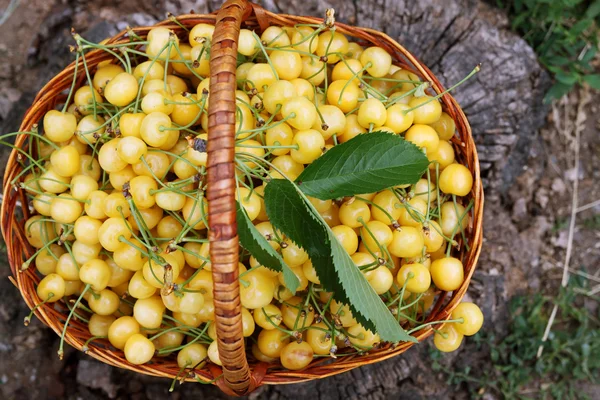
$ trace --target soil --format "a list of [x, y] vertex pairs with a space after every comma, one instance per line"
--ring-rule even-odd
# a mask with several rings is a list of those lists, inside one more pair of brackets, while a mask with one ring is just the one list
[[[581, 89], [549, 107], [539, 105], [538, 110], [549, 110], [542, 129], [523, 132], [528, 139], [520, 171], [507, 181], [501, 173], [490, 174], [486, 194], [484, 244], [479, 264], [467, 296], [482, 306], [486, 320], [484, 328], [501, 336], [506, 330], [506, 302], [513, 295], [540, 292], [554, 294], [560, 285], [566, 250], [572, 245], [571, 269], [581, 269], [600, 279], [600, 204], [577, 213], [571, 245], [569, 241], [569, 225], [574, 196], [578, 208], [600, 199], [600, 93]], [[172, 11], [195, 8], [199, 13], [213, 10], [215, 2], [172, 1], [120, 2], [118, 8], [112, 2], [100, 1], [89, 4], [82, 1], [50, 0], [28, 0], [19, 6], [0, 30], [0, 130], [4, 133], [18, 129], [19, 120], [38, 88], [69, 61], [67, 53], [56, 55], [56, 47], [46, 47], [48, 41], [68, 44], [68, 27], [75, 26], [93, 40], [101, 40], [106, 33], [114, 33], [116, 20], [120, 29], [127, 24], [142, 25], [163, 18], [157, 9]], [[6, 278], [11, 274], [3, 253], [0, 262], [0, 397], [6, 399], [163, 399], [168, 393], [170, 381], [137, 375], [102, 364], [73, 349], [67, 349], [64, 362], [57, 359], [58, 337], [35, 319], [27, 328], [21, 323], [28, 311], [18, 292]], [[443, 377], [432, 371], [428, 358], [429, 344], [413, 348], [403, 356], [374, 366], [367, 366], [335, 378], [295, 386], [263, 387], [249, 397], [274, 399], [301, 398], [307, 393], [324, 399], [347, 398], [375, 399], [468, 398], [467, 393], [447, 386]], [[491, 362], [468, 342], [459, 353], [446, 356], [443, 364], [475, 367]], [[215, 387], [204, 385], [185, 384], [176, 388], [171, 398], [225, 398]], [[4, 146], [0, 151], [0, 166], [4, 165], [9, 149]], [[600, 387], [590, 385], [589, 392], [598, 396]], [[110, 25], [97, 25], [97, 18], [110, 21]], [[505, 21], [505, 16], [493, 16], [501, 26]], [[0, 0], [0, 9], [5, 9], [10, 1]], [[578, 188], [577, 193], [572, 192], [576, 181]], [[168, 4], [160, 8], [155, 3]]]

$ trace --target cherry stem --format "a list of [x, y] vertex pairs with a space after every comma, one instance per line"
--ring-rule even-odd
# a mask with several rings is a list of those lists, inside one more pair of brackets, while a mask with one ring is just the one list
[[[412, 307], [420, 301], [423, 295], [423, 293], [419, 293], [416, 298], [416, 299], [412, 301], [412, 302], [405, 305], [399, 306], [399, 311], [400, 311], [411, 308]], [[408, 280], [407, 281], [408, 283]]]
[[176, 347], [169, 348], [165, 348], [158, 350], [158, 354], [160, 355], [177, 351], [179, 351], [188, 346], [200, 340], [200, 339], [204, 339], [205, 340], [201, 343], [209, 343], [211, 342], [207, 340], [205, 336], [204, 336], [208, 329], [212, 321], [208, 321], [205, 326], [199, 334], [193, 339], [184, 345]]
[[37, 304], [32, 308], [30, 313], [24, 319], [24, 326], [29, 326], [32, 317], [37, 309], [41, 306], [42, 306], [48, 302], [55, 296], [54, 293], [50, 292], [47, 298], [41, 302]]
[[[134, 104], [134, 108], [132, 112], [137, 113], [140, 101], [140, 97], [146, 79], [153, 65], [159, 60], [158, 56], [162, 54], [167, 47], [172, 43], [170, 41], [162, 47], [158, 53], [157, 57], [152, 58], [151, 62], [141, 79], [139, 85], [138, 92]], [[130, 49], [128, 51], [134, 54], [139, 54], [146, 57], [149, 56], [145, 53], [143, 53], [136, 50]], [[128, 107], [124, 108], [128, 110]], [[165, 82], [166, 85], [166, 79]]]
[[405, 98], [414, 94], [418, 89], [417, 87], [416, 87], [412, 89], [403, 93], [403, 94], [396, 96], [395, 96], [386, 102], [386, 106], [385, 104], [386, 109], [392, 106], [397, 103], [398, 103]]
[[456, 88], [461, 85], [469, 79], [474, 75], [479, 72], [481, 68], [480, 63], [464, 78], [460, 81], [454, 85], [442, 92], [433, 97], [431, 97], [426, 101], [412, 108], [402, 111], [405, 115], [409, 112], [414, 110], [442, 97], [443, 96]]
[[87, 354], [87, 353], [89, 350], [89, 345], [92, 341], [100, 339], [106, 339], [109, 337], [105, 336], [92, 336], [85, 342], [82, 348], [82, 351]]
[[[92, 79], [90, 75], [85, 56], [85, 52], [84, 54], [82, 50], [82, 62], [88, 82], [92, 96], [93, 115], [95, 120], [97, 120], [97, 104], [96, 97], [94, 94], [94, 88], [92, 84]], [[76, 79], [76, 75], [74, 75], [74, 79]]]
[[183, 328], [181, 333], [191, 336], [195, 337], [201, 335], [202, 335], [202, 331], [195, 327], [186, 325], [182, 323], [178, 320], [171, 316], [165, 314], [163, 317], [163, 321], [164, 325], [171, 327], [178, 326]]
[[211, 380], [206, 380], [206, 381], [201, 379], [197, 376], [195, 376], [195, 378], [198, 383], [205, 384], [213, 384], [219, 380], [219, 379], [223, 378], [223, 374], [221, 374]]
[[[60, 237], [56, 237], [50, 241], [45, 241], [45, 242], [44, 246], [36, 250], [36, 252], [24, 262], [22, 263], [20, 271], [22, 272], [29, 268], [30, 265], [33, 260], [43, 251], [49, 249], [50, 246], [60, 240]], [[48, 253], [52, 255], [52, 257], [56, 259], [58, 262], [58, 258], [54, 254], [53, 252], [48, 250]]]
[[190, 67], [191, 63], [185, 60], [185, 58], [180, 49], [179, 46], [175, 46], [175, 48], [179, 56], [179, 60], [173, 60], [173, 62], [178, 63], [183, 63], [193, 75], [201, 81], [205, 79], [205, 78], [199, 75], [194, 69]]
[[[78, 33], [74, 36], [78, 46], [83, 53], [83, 50], [91, 48], [94, 49], [99, 49], [104, 51], [110, 54], [116, 58], [123, 66], [127, 66], [126, 62], [116, 53], [109, 47], [116, 47], [117, 45], [103, 45], [88, 41], [82, 37]], [[132, 46], [132, 42], [124, 44], [118, 45], [120, 46]], [[81, 43], [85, 44], [82, 47]]]
[[447, 323], [462, 323], [464, 322], [463, 318], [458, 318], [460, 319], [452, 319], [436, 321], [433, 321], [422, 324], [412, 329], [406, 333], [411, 334], [423, 328], [431, 325], [435, 325]]
[[67, 98], [63, 106], [62, 113], [64, 114], [68, 108], [70, 101], [74, 91], [75, 85], [77, 80], [77, 76], [79, 64], [79, 57], [80, 55], [78, 50], [76, 53], [75, 65], [74, 66], [73, 78], [69, 92], [67, 96]]
[[[168, 43], [167, 51], [166, 55], [166, 59], [164, 68], [163, 85], [165, 92], [168, 92], [168, 86], [167, 79], [168, 71], [168, 67], [171, 51], [174, 41], [170, 36]], [[163, 53], [158, 53], [161, 54]]]
[[77, 300], [74, 304], [67, 318], [62, 331], [59, 348], [58, 353], [59, 359], [62, 360], [63, 358], [64, 352], [63, 350], [65, 337], [68, 325], [74, 313], [85, 294], [89, 290], [91, 286], [90, 284], [86, 284], [80, 295]]
[[[269, 323], [276, 329], [287, 334], [289, 336], [293, 336], [293, 331], [289, 330], [286, 329], [280, 326], [280, 324], [276, 324], [271, 317], [264, 309], [265, 308], [260, 308], [261, 311]], [[276, 318], [279, 319], [281, 324], [281, 318]]]
[[[386, 247], [381, 245], [371, 230], [364, 221], [363, 217], [359, 217], [358, 220], [371, 238], [374, 240], [377, 245], [379, 249], [381, 254], [386, 256], [386, 266], [391, 262], [392, 258], [387, 248]], [[376, 257], [374, 253], [370, 254], [377, 259], [380, 257]], [[359, 201], [359, 197], [357, 197], [355, 201]], [[369, 251], [370, 252], [372, 251], [365, 245]], [[361, 234], [361, 239], [362, 237], [362, 232]], [[364, 237], [363, 239], [363, 244], [364, 242]]]
[[[179, 370], [177, 374], [173, 379], [171, 384], [169, 388], [169, 392], [173, 392], [174, 391], [174, 387], [176, 383], [181, 375], [185, 370], [187, 368], [187, 364], [182, 367]], [[182, 379], [181, 383], [182, 385], [184, 381], [185, 383], [185, 379]]]
[[155, 340], [161, 336], [167, 333], [175, 331], [177, 332], [181, 331], [184, 329], [194, 328], [193, 327], [185, 325], [181, 325], [177, 326], [162, 330], [149, 338], [150, 342]]
[[[390, 221], [390, 225], [395, 224], [393, 223], [397, 222], [391, 215], [389, 212], [382, 207], [376, 204], [372, 201], [362, 198], [360, 199], [370, 205], [375, 207], [385, 214], [389, 219]], [[393, 190], [391, 189], [386, 189], [389, 190], [393, 192]]]
[[[471, 200], [468, 205], [465, 209], [464, 213], [459, 216], [456, 226], [454, 228], [450, 237], [452, 242], [454, 242], [454, 237], [460, 228], [461, 233], [462, 233], [465, 246], [468, 250], [468, 243], [466, 242], [466, 238], [464, 234], [464, 230], [462, 226], [462, 221], [468, 214], [470, 210], [473, 206], [474, 202], [475, 201]], [[453, 195], [454, 208], [456, 216], [460, 215], [459, 214], [455, 195]], [[446, 256], [449, 257], [451, 250], [451, 246], [448, 246], [446, 252]]]

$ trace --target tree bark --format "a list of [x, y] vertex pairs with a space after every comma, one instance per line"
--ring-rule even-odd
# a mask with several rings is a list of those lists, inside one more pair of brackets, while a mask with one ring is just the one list
[[[458, 82], [478, 64], [482, 64], [481, 72], [454, 91], [454, 95], [462, 106], [470, 121], [478, 147], [487, 193], [506, 190], [510, 186], [525, 164], [532, 135], [542, 125], [547, 109], [542, 104], [542, 98], [550, 83], [548, 75], [539, 65], [532, 49], [520, 38], [509, 30], [506, 18], [486, 4], [475, 0], [264, 0], [263, 5], [271, 11], [302, 15], [324, 16], [326, 8], [335, 7], [338, 21], [382, 30], [402, 44], [432, 69], [446, 87]], [[216, 10], [222, 1], [158, 0], [143, 2], [120, 2], [105, 0], [87, 3], [71, 0], [62, 3], [41, 26], [29, 51], [29, 64], [20, 72], [27, 73], [30, 80], [21, 83], [15, 78], [14, 86], [24, 93], [0, 119], [0, 132], [15, 131], [25, 109], [30, 104], [34, 93], [30, 91], [34, 86], [39, 87], [72, 60], [66, 46], [70, 41], [68, 30], [72, 26], [91, 27], [85, 37], [98, 41], [129, 25], [153, 24], [164, 17], [164, 12], [187, 13], [192, 9], [204, 13]], [[428, 345], [419, 345], [401, 356], [378, 364], [366, 366], [335, 377], [303, 384], [262, 387], [249, 397], [265, 399], [393, 399], [450, 398], [452, 391], [429, 366]], [[169, 384], [166, 380], [149, 378], [110, 368], [111, 381], [118, 385], [120, 397], [165, 399]], [[3, 279], [0, 291], [7, 294], [16, 309], [0, 318], [6, 327], [19, 327], [24, 311], [22, 301], [7, 280]], [[176, 390], [175, 397], [203, 399], [226, 398], [216, 387], [186, 384]], [[87, 398], [100, 398], [86, 388], [97, 388], [83, 380], [80, 385], [55, 386], [56, 390], [72, 395], [83, 395]], [[54, 363], [46, 375], [68, 381], [73, 372], [67, 367], [60, 373], [61, 363]], [[46, 382], [40, 382], [29, 389], [28, 394], [39, 393], [41, 398], [53, 397]], [[47, 358], [37, 346], [19, 351], [21, 359]], [[46, 329], [44, 343], [51, 343], [47, 348], [56, 348], [56, 336]], [[96, 361], [79, 364], [77, 375], [86, 376], [88, 368]], [[502, 291], [502, 284], [490, 284], [490, 298]], [[19, 328], [10, 328], [2, 334], [7, 335], [28, 332]], [[90, 359], [74, 351], [70, 360]], [[464, 348], [460, 358], [471, 357]]]

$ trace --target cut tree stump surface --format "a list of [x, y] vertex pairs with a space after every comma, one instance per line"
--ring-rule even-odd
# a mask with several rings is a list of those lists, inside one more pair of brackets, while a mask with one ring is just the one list
[[[474, 0], [352, 0], [297, 0], [287, 1], [264, 0], [263, 5], [271, 11], [302, 15], [323, 16], [327, 8], [334, 7], [338, 21], [382, 30], [402, 44], [432, 69], [446, 87], [458, 82], [478, 64], [482, 64], [481, 72], [453, 92], [470, 120], [478, 147], [484, 179], [489, 193], [506, 191], [521, 172], [528, 155], [531, 138], [544, 121], [547, 110], [542, 104], [542, 98], [549, 85], [549, 78], [539, 65], [531, 48], [520, 38], [509, 31], [507, 19], [487, 4]], [[165, 12], [186, 13], [192, 9], [204, 13], [216, 10], [221, 2], [158, 0], [144, 2], [31, 0], [22, 3], [8, 22], [0, 28], [0, 54], [13, 61], [0, 67], [0, 132], [16, 131], [23, 114], [38, 89], [72, 60], [66, 46], [71, 43], [69, 28], [74, 25], [88, 39], [99, 41], [125, 27], [148, 24], [164, 19]], [[9, 378], [0, 387], [2, 398], [30, 399], [71, 398], [99, 399], [103, 398], [166, 399], [169, 384], [166, 380], [150, 378], [107, 367], [78, 352], [67, 352], [66, 362], [58, 362], [54, 356], [57, 345], [56, 335], [36, 322], [26, 329], [22, 325], [25, 307], [18, 293], [5, 277], [9, 269], [3, 268], [0, 274], [0, 288], [6, 310], [0, 313], [0, 355], [5, 360], [17, 353], [16, 366], [0, 363], [0, 376]], [[453, 392], [430, 367], [427, 355], [430, 345], [421, 345], [394, 359], [361, 368], [329, 379], [303, 384], [261, 388], [249, 397], [263, 399], [393, 399], [451, 398]], [[501, 276], [476, 275], [487, 321], [496, 321], [497, 298], [503, 297], [504, 282]], [[176, 388], [172, 398], [218, 399], [227, 397], [211, 386], [187, 384]], [[464, 351], [450, 356], [466, 364], [472, 355]], [[20, 46], [14, 46], [17, 35]], [[28, 385], [35, 378], [36, 385]]]

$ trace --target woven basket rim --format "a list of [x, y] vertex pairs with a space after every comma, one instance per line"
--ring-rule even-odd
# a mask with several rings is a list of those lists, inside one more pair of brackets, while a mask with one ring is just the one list
[[[445, 320], [464, 296], [475, 268], [482, 244], [483, 194], [478, 157], [470, 126], [464, 113], [454, 98], [448, 93], [442, 97], [444, 108], [456, 122], [460, 137], [455, 136], [452, 140], [456, 149], [464, 149], [467, 164], [474, 175], [474, 185], [470, 196], [475, 202], [471, 213], [469, 235], [472, 242], [470, 252], [461, 254], [466, 271], [464, 284], [453, 293], [449, 301], [443, 293], [434, 307], [434, 320]], [[8, 257], [14, 279], [10, 279], [19, 289], [29, 308], [33, 308], [40, 300], [37, 296], [34, 283], [39, 281], [32, 268], [19, 273], [23, 250], [31, 256], [31, 250], [26, 243], [21, 221], [16, 216], [17, 201], [27, 205], [27, 197], [22, 189], [14, 190], [10, 183], [18, 172], [17, 153], [13, 149], [8, 162], [3, 184], [5, 199], [1, 206], [2, 232], [7, 244]], [[344, 356], [333, 363], [315, 361], [304, 371], [288, 371], [275, 368], [267, 372], [264, 363], [254, 364], [250, 367], [257, 384], [283, 384], [300, 382], [332, 376], [360, 366], [385, 360], [406, 351], [413, 344], [406, 342], [394, 348], [389, 346], [361, 355]], [[385, 34], [369, 28], [359, 28], [336, 22], [336, 29], [349, 36], [380, 45], [390, 52], [397, 64], [402, 64], [430, 81], [435, 92], [440, 93], [445, 89], [427, 67], [397, 42]], [[27, 131], [40, 120], [44, 112], [60, 101], [60, 91], [55, 90], [67, 81], [71, 82], [74, 69], [73, 62], [43, 87], [24, 116], [20, 131]], [[153, 364], [135, 366], [125, 362], [122, 352], [90, 345], [88, 354], [105, 363], [149, 375], [174, 378], [172, 371]], [[264, 25], [265, 17], [269, 24], [288, 26], [300, 23], [322, 23], [322, 18], [275, 14], [252, 4], [254, 13], [258, 10], [261, 20], [257, 20], [257, 14], [244, 21], [250, 28]], [[64, 323], [59, 320], [61, 312], [48, 305], [37, 308], [35, 313], [41, 321], [60, 335]], [[214, 14], [187, 14], [176, 17], [180, 23], [190, 26], [200, 23], [214, 24], [218, 16]], [[67, 343], [80, 350], [91, 335], [86, 331], [70, 327], [66, 339]], [[133, 28], [138, 35], [143, 36], [154, 26], [164, 26], [181, 33], [183, 29], [169, 19], [150, 27]], [[93, 50], [86, 55], [87, 63], [94, 67], [101, 61], [113, 58], [100, 50]], [[413, 334], [420, 342], [432, 334], [437, 325], [424, 328]], [[219, 375], [214, 368], [195, 372], [201, 379], [208, 381]], [[124, 30], [110, 39], [109, 43], [116, 43], [125, 39], [128, 30]], [[225, 3], [245, 7], [246, 0], [231, 0]], [[15, 142], [17, 146], [24, 146], [25, 135], [20, 135]], [[22, 207], [26, 219], [29, 214], [27, 207]], [[220, 384], [221, 389], [236, 394]]]

